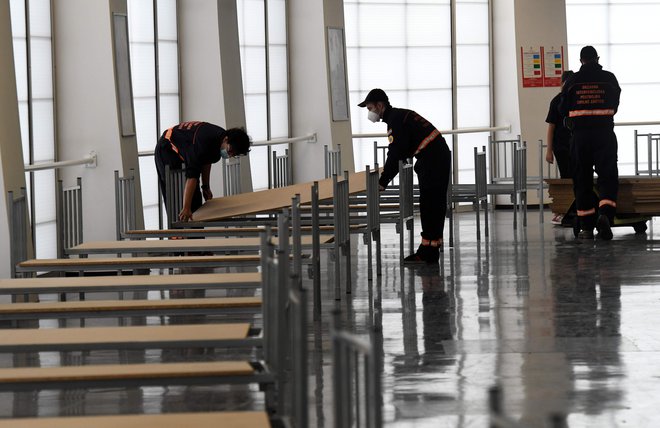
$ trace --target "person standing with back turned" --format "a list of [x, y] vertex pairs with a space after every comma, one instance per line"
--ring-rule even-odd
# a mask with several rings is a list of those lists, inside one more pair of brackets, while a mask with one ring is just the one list
[[372, 89], [358, 106], [368, 108], [368, 119], [373, 122], [384, 121], [388, 126], [388, 139], [389, 143], [386, 161], [379, 182], [381, 191], [385, 189], [389, 183], [398, 173], [398, 165], [400, 160], [416, 157], [415, 170], [418, 177], [420, 196], [420, 212], [422, 231], [422, 241], [416, 252], [403, 260], [406, 264], [429, 263], [438, 263], [443, 244], [443, 233], [446, 209], [451, 157], [450, 151], [444, 138], [432, 124], [414, 111], [391, 107], [387, 94], [381, 89]]
[[[613, 117], [618, 109], [621, 90], [616, 77], [610, 72], [603, 70], [594, 46], [584, 46], [580, 53], [581, 69], [563, 85], [560, 105], [560, 109], [567, 122], [567, 126], [572, 132], [571, 157], [577, 213], [580, 227], [578, 239], [594, 239], [593, 228], [597, 227], [599, 239], [611, 240], [613, 236], [611, 229], [614, 220], [618, 190], [617, 139], [613, 129], [614, 124]], [[593, 169], [598, 175], [597, 183], [599, 195], [598, 207], [594, 207], [593, 188]]]

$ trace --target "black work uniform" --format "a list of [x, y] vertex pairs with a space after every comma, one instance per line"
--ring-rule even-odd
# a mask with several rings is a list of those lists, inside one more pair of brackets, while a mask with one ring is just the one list
[[198, 184], [193, 195], [191, 211], [196, 211], [203, 203], [199, 184], [199, 180], [203, 166], [217, 162], [221, 157], [221, 144], [226, 131], [221, 127], [205, 122], [191, 122], [182, 123], [174, 127], [167, 129], [159, 139], [155, 149], [155, 160], [160, 188], [164, 201], [166, 197], [166, 181], [165, 166], [169, 165], [170, 169], [181, 169], [185, 163], [185, 178], [193, 178], [198, 180]]
[[558, 167], [561, 178], [572, 178], [570, 159], [570, 141], [571, 135], [569, 130], [565, 127], [563, 117], [559, 109], [559, 105], [561, 97], [561, 93], [555, 96], [551, 101], [545, 123], [554, 124], [552, 150]]
[[583, 230], [594, 228], [596, 213], [593, 198], [593, 169], [598, 175], [597, 184], [599, 192], [599, 201], [598, 210], [600, 214], [605, 214], [612, 223], [616, 207], [618, 190], [617, 141], [613, 128], [614, 124], [613, 117], [618, 108], [621, 89], [614, 74], [604, 70], [595, 61], [583, 65], [578, 72], [566, 81], [561, 96], [560, 110], [567, 118], [568, 127], [572, 130], [572, 142], [571, 161], [573, 168], [574, 189], [577, 211], [580, 218]]
[[418, 177], [420, 196], [420, 211], [422, 231], [422, 244], [425, 245], [425, 241], [437, 241], [443, 238], [443, 233], [446, 210], [446, 201], [451, 159], [450, 152], [445, 140], [437, 129], [429, 122], [414, 111], [388, 106], [383, 115], [383, 120], [388, 126], [388, 137], [389, 143], [387, 157], [379, 182], [381, 186], [386, 187], [397, 174], [399, 161], [414, 157], [417, 159], [414, 169]]

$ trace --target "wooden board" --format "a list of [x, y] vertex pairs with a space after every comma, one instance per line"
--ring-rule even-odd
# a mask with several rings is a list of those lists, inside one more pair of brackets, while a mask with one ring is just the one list
[[221, 273], [199, 274], [162, 275], [93, 276], [79, 277], [48, 277], [0, 279], [0, 294], [35, 293], [51, 293], [68, 292], [72, 289], [76, 292], [88, 292], [134, 290], [165, 289], [180, 287], [187, 288], [214, 288], [221, 285], [254, 286], [261, 284], [261, 272], [249, 272], [247, 273]]
[[254, 374], [254, 370], [248, 362], [242, 361], [217, 361], [215, 362], [198, 362], [138, 364], [113, 364], [35, 368], [36, 367], [18, 368], [8, 368], [0, 369], [0, 383], [87, 381], [169, 378], [176, 377], [225, 376], [242, 376]]
[[[623, 176], [619, 178], [619, 192], [617, 200], [617, 215], [629, 215], [652, 216], [660, 215], [660, 177], [649, 177], [637, 176], [629, 177]], [[558, 213], [566, 213], [574, 201], [573, 184], [572, 180], [568, 179], [545, 179], [549, 186], [549, 195], [552, 200], [550, 206], [553, 212]]]
[[[312, 182], [300, 184], [255, 192], [245, 193], [212, 199], [203, 204], [193, 215], [193, 221], [212, 221], [253, 214], [276, 211], [291, 206], [291, 200], [296, 194], [300, 194], [301, 205], [311, 203], [311, 190]], [[366, 191], [366, 172], [349, 173], [349, 193], [354, 194]], [[319, 180], [319, 200], [333, 199], [333, 180], [329, 179]]]
[[179, 428], [183, 427], [206, 428], [267, 428], [271, 426], [266, 413], [257, 411], [248, 411], [246, 412], [217, 412], [195, 413], [172, 413], [153, 415], [123, 415], [101, 416], [32, 418], [10, 419], [0, 420], [0, 428], [137, 428]]
[[120, 266], [126, 266], [126, 269], [130, 269], [134, 266], [143, 266], [147, 265], [152, 268], [163, 268], [178, 267], [198, 263], [212, 267], [217, 264], [225, 264], [230, 263], [238, 265], [248, 262], [260, 262], [260, 255], [224, 255], [222, 256], [192, 256], [178, 257], [174, 256], [150, 257], [125, 257], [103, 258], [89, 258], [83, 259], [79, 258], [61, 259], [33, 259], [22, 262], [17, 265], [19, 268], [30, 269], [38, 269], [47, 270], [55, 268], [71, 268], [71, 270], [85, 270], [86, 266], [107, 266], [108, 268]]
[[[260, 249], [261, 243], [261, 237], [230, 237], [226, 238], [188, 239], [162, 240], [135, 240], [101, 241], [86, 242], [66, 250], [70, 254], [91, 254], [150, 253], [161, 252], [165, 253], [186, 252], [211, 252], [234, 251], [256, 251]], [[306, 235], [301, 237], [301, 242], [304, 247], [312, 247], [312, 236]], [[278, 237], [273, 237], [273, 243], [277, 245]]]
[[146, 344], [154, 342], [179, 341], [199, 341], [206, 340], [210, 341], [235, 340], [247, 338], [250, 327], [250, 323], [237, 323], [235, 324], [182, 325], [150, 326], [104, 327], [69, 328], [63, 329], [0, 329], [0, 349], [3, 347], [34, 345], [44, 346], [51, 345], [62, 345], [62, 349], [68, 345], [101, 343], [105, 344], [122, 343], [139, 343]]
[[46, 314], [56, 312], [79, 312], [83, 311], [104, 312], [128, 310], [137, 311], [163, 310], [186, 309], [224, 309], [246, 307], [259, 308], [262, 302], [260, 297], [226, 297], [224, 298], [202, 298], [155, 300], [93, 300], [62, 302], [22, 303], [0, 304], [0, 314], [16, 314], [25, 313]]

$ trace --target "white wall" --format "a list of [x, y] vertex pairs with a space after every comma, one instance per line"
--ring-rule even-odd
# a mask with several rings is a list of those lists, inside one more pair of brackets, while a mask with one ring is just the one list
[[353, 172], [354, 166], [350, 121], [333, 122], [332, 117], [326, 46], [326, 26], [344, 28], [343, 4], [341, 0], [310, 1], [306, 0], [288, 0], [290, 89], [291, 105], [291, 124], [293, 136], [302, 136], [316, 131], [318, 138], [318, 143], [302, 143], [293, 146], [294, 182], [304, 182], [324, 178], [324, 144], [334, 148], [340, 143], [342, 148], [342, 168]]
[[[55, 57], [56, 118], [59, 160], [81, 159], [94, 150], [98, 156], [97, 168], [73, 167], [62, 170], [61, 176], [66, 186], [72, 184], [77, 176], [82, 177], [84, 234], [85, 241], [108, 239], [115, 239], [114, 170], [119, 170], [121, 175], [128, 173], [128, 168], [134, 168], [139, 177], [139, 169], [137, 159], [137, 146], [135, 137], [121, 137], [119, 130], [118, 108], [116, 95], [112, 35], [112, 10], [126, 13], [125, 0], [90, 1], [86, 0], [60, 0], [53, 2]], [[136, 212], [139, 216], [138, 225], [142, 223], [141, 197]], [[140, 194], [140, 185], [138, 181], [136, 193]]]
[[24, 170], [24, 163], [22, 151], [18, 105], [13, 53], [11, 21], [9, 10], [9, 2], [3, 0], [0, 4], [0, 58], [3, 58], [0, 62], [0, 130], [0, 165], [2, 172], [0, 176], [0, 188], [3, 192], [0, 196], [0, 255], [0, 278], [6, 278], [10, 276], [10, 265], [9, 261], [10, 247], [8, 220], [7, 192], [12, 190], [16, 196], [21, 188], [26, 186]]

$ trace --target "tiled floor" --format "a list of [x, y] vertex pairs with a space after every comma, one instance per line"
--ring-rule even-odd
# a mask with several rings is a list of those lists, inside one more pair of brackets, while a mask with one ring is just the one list
[[[440, 266], [400, 269], [398, 239], [393, 226], [386, 226], [383, 235], [383, 277], [368, 283], [366, 251], [358, 238], [354, 246], [353, 295], [336, 304], [331, 286], [333, 271], [331, 262], [324, 259], [324, 304], [321, 322], [310, 324], [310, 427], [332, 427], [332, 381], [328, 332], [330, 308], [341, 307], [345, 321], [355, 332], [364, 333], [371, 322], [382, 322], [384, 367], [384, 418], [388, 427], [488, 427], [487, 389], [497, 383], [503, 386], [505, 412], [526, 427], [544, 427], [551, 411], [565, 413], [570, 427], [660, 427], [656, 392], [660, 392], [660, 329], [655, 329], [660, 323], [660, 224], [653, 225], [645, 235], [635, 235], [632, 228], [616, 228], [613, 242], [574, 241], [571, 230], [554, 227], [548, 221], [540, 226], [536, 211], [530, 211], [528, 228], [513, 232], [511, 212], [499, 211], [491, 216], [491, 237], [477, 243], [472, 213], [458, 215], [455, 249], [446, 248]], [[0, 394], [1, 417], [188, 411], [263, 408], [262, 396], [252, 387], [175, 387], [134, 390], [49, 391], [38, 393]], [[0, 364], [6, 367], [15, 364], [59, 364], [62, 358], [100, 362], [228, 358], [226, 352], [203, 353], [150, 351], [121, 353], [107, 352], [0, 356]], [[133, 322], [159, 323], [159, 317]]]

